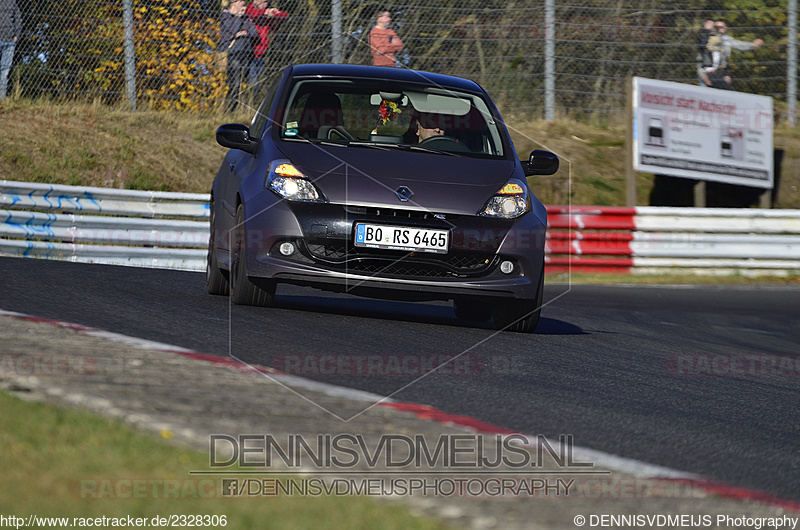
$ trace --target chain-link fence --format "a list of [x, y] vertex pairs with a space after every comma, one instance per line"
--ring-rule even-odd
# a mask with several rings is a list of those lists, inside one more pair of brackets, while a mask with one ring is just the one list
[[[422, 0], [412, 3], [389, 5], [393, 27], [405, 45], [397, 55], [398, 66], [472, 78], [487, 89], [505, 113], [540, 118], [555, 115], [619, 114], [625, 110], [625, 78], [632, 76], [697, 84], [696, 60], [698, 32], [705, 18], [726, 19], [733, 37], [743, 40], [763, 39], [766, 43], [756, 51], [733, 52], [733, 77], [736, 90], [775, 97], [779, 112], [794, 108], [796, 66], [796, 30], [796, 0], [669, 1], [595, 0], [532, 0], [520, 2], [505, 0]], [[32, 98], [99, 100], [110, 104], [211, 113], [221, 108], [228, 88], [223, 54], [218, 53], [221, 8], [218, 0], [17, 0], [23, 13], [24, 32], [17, 47], [10, 82], [10, 93]], [[380, 4], [353, 0], [287, 0], [281, 4], [271, 4], [289, 15], [272, 23], [262, 77], [242, 92], [242, 98], [253, 98], [285, 65], [312, 62], [370, 63], [367, 36]]]

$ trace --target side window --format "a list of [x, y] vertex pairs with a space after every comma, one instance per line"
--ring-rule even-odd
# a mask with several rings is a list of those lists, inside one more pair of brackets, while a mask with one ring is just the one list
[[285, 126], [282, 137], [291, 137], [299, 135], [299, 126], [303, 116], [303, 111], [305, 108], [309, 97], [309, 93], [304, 93], [300, 94], [296, 94], [294, 99], [289, 106], [284, 117]]
[[258, 109], [251, 123], [250, 130], [251, 137], [261, 138], [268, 122], [269, 114], [270, 110], [278, 89], [281, 80], [279, 77], [269, 89], [264, 99]]

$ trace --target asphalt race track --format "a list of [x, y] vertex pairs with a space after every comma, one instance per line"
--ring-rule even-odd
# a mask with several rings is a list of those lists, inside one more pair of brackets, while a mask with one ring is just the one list
[[[472, 327], [456, 320], [450, 304], [376, 301], [292, 287], [279, 287], [274, 309], [231, 306], [227, 298], [207, 295], [202, 274], [0, 257], [0, 309], [76, 323], [268, 366], [292, 373], [469, 416], [528, 434], [573, 435], [576, 444], [800, 501], [800, 423], [797, 419], [800, 390], [800, 285], [661, 287], [546, 285], [544, 311], [536, 335], [497, 333], [487, 323]], [[427, 373], [430, 366], [452, 358], [438, 373]]]

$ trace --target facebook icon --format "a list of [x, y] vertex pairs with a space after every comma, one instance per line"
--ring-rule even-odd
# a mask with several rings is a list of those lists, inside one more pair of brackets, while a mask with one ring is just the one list
[[222, 496], [233, 496], [238, 495], [238, 479], [222, 479]]

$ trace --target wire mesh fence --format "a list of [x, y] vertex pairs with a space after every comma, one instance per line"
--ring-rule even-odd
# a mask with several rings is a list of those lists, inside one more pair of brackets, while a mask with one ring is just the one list
[[[749, 41], [760, 37], [766, 43], [755, 51], [733, 51], [732, 71], [736, 90], [775, 97], [777, 110], [794, 109], [796, 65], [796, 34], [790, 22], [796, 20], [796, 0], [669, 1], [545, 0], [422, 0], [388, 5], [394, 29], [405, 44], [396, 55], [397, 66], [472, 78], [488, 90], [503, 111], [536, 118], [545, 117], [546, 109], [559, 115], [622, 114], [625, 106], [625, 79], [631, 76], [696, 84], [697, 35], [704, 19], [726, 19], [734, 38]], [[222, 108], [231, 81], [226, 74], [225, 51], [220, 49], [220, 0], [17, 0], [23, 15], [23, 32], [16, 48], [8, 92], [22, 97], [98, 101], [110, 104], [211, 114]], [[269, 21], [264, 66], [258, 78], [244, 79], [240, 98], [254, 100], [285, 65], [318, 62], [371, 63], [367, 36], [374, 23], [379, 4], [355, 0], [287, 0], [280, 4], [265, 4], [285, 12], [286, 17]]]

